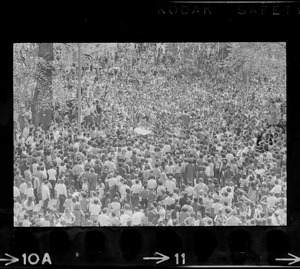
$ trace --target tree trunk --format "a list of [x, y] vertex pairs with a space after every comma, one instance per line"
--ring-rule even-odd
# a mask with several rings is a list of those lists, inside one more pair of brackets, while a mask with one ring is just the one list
[[41, 125], [44, 130], [48, 130], [52, 119], [52, 102], [53, 98], [52, 85], [52, 75], [53, 71], [51, 65], [49, 65], [53, 59], [53, 43], [39, 43], [39, 50], [38, 55], [44, 62], [38, 64], [36, 80], [37, 80], [37, 86], [34, 92], [31, 108], [32, 114], [32, 121], [36, 128]]

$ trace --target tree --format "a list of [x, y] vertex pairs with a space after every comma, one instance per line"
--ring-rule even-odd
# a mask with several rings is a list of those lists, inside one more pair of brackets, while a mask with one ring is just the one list
[[36, 87], [36, 81], [34, 75], [36, 71], [37, 65], [37, 61], [38, 45], [35, 43], [15, 43], [13, 47], [14, 58], [13, 67], [13, 86], [14, 102], [23, 105], [28, 106], [32, 99], [34, 91]]
[[251, 43], [233, 43], [229, 44], [229, 54], [225, 61], [225, 67], [233, 72], [238, 80], [240, 80], [244, 83], [250, 83], [256, 80], [262, 81], [268, 84], [272, 83], [274, 85], [285, 87], [286, 59], [286, 52], [284, 43], [278, 42], [263, 42], [257, 43], [253, 42]]
[[[91, 43], [82, 43], [81, 71], [82, 99], [83, 105], [96, 99], [101, 100], [103, 106], [113, 110], [114, 103], [117, 97], [125, 94], [129, 100], [139, 98], [144, 95], [145, 90], [153, 91], [153, 94], [161, 89], [193, 85], [210, 90], [233, 86], [242, 91], [245, 84], [256, 85], [262, 81], [268, 81], [268, 88], [277, 88], [281, 90], [285, 88], [285, 44], [280, 42], [272, 43], [255, 43], [143, 43], [139, 44], [127, 43], [107, 43], [103, 44]], [[66, 104], [71, 101], [76, 106], [77, 102], [78, 70], [77, 43], [45, 43], [43, 44], [14, 44], [14, 100], [26, 105], [31, 104], [33, 121], [36, 126], [41, 122], [46, 129], [51, 119], [50, 110], [61, 108], [64, 112], [68, 111]]]
[[52, 62], [54, 58], [53, 55], [53, 43], [39, 43], [38, 48], [38, 53], [39, 61], [37, 66], [37, 70], [35, 76], [37, 84], [34, 93], [31, 105], [32, 117], [33, 124], [37, 127], [41, 124], [43, 129], [46, 130], [49, 128], [51, 122], [52, 116], [53, 97], [52, 84], [52, 79], [53, 69]]

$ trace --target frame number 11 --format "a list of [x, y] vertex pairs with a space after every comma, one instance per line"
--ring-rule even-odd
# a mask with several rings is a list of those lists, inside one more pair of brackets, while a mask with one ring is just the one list
[[180, 256], [181, 256], [182, 261], [182, 265], [185, 265], [185, 253], [183, 253], [180, 255], [178, 253], [177, 253], [174, 255], [176, 259], [176, 265], [180, 264]]

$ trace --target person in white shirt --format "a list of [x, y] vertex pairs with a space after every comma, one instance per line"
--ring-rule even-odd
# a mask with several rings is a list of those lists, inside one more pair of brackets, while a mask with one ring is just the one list
[[24, 220], [22, 222], [22, 227], [30, 227], [31, 226], [31, 222], [28, 220], [28, 216], [26, 213], [24, 216]]
[[26, 140], [25, 143], [29, 145], [32, 145], [34, 141], [34, 139], [32, 135], [33, 134], [29, 134], [29, 135]]
[[97, 221], [100, 227], [101, 226], [109, 226], [110, 222], [110, 219], [108, 215], [107, 214], [107, 210], [108, 209], [104, 208], [98, 218]]
[[228, 163], [230, 163], [234, 158], [233, 154], [231, 153], [227, 153], [225, 157], [226, 158]]
[[29, 127], [27, 123], [25, 127], [23, 130], [23, 136], [25, 140], [26, 140], [29, 135]]
[[19, 184], [20, 199], [22, 201], [26, 199], [27, 187], [27, 185], [24, 179], [22, 179], [20, 186]]
[[275, 211], [273, 215], [271, 217], [271, 224], [274, 226], [280, 226], [284, 225], [284, 220], [279, 216], [279, 212], [277, 211]]
[[63, 206], [65, 201], [67, 197], [67, 192], [66, 187], [63, 180], [59, 180], [59, 183], [55, 186], [55, 190], [59, 201], [58, 204], [59, 202], [59, 212], [62, 213], [63, 213]]
[[20, 192], [19, 188], [16, 187], [14, 183], [13, 189], [14, 197], [17, 201], [20, 201]]
[[19, 217], [17, 216], [21, 213], [22, 209], [23, 209], [21, 204], [15, 199], [14, 200], [14, 216]]
[[[62, 215], [59, 220], [61, 223], [65, 223], [65, 226], [72, 226], [75, 221], [76, 218], [69, 208], [65, 208], [65, 210], [63, 214]], [[45, 218], [46, 220], [46, 215]]]
[[147, 186], [148, 189], [156, 189], [157, 185], [157, 183], [155, 179], [154, 178], [150, 178], [148, 181]]
[[61, 174], [61, 173], [66, 171], [66, 164], [63, 162], [62, 162], [59, 167], [59, 174]]
[[116, 170], [116, 166], [112, 160], [112, 159], [111, 155], [106, 162], [105, 160], [104, 166], [107, 166], [109, 170], [109, 172], [114, 172]]
[[123, 208], [120, 212], [121, 216], [120, 214], [120, 222], [121, 226], [130, 226], [131, 222], [131, 218], [132, 220], [131, 216], [128, 215], [124, 213], [124, 212]]
[[179, 200], [180, 196], [178, 195], [179, 191], [179, 190], [177, 187], [174, 191], [173, 196], [172, 196], [175, 200]]
[[39, 166], [37, 162], [35, 161], [32, 165], [32, 169], [33, 173], [36, 173], [37, 171], [37, 167]]
[[261, 175], [259, 176], [263, 176], [265, 172], [265, 169], [264, 171], [263, 166], [258, 165], [257, 169], [254, 171], [255, 173]]
[[276, 179], [274, 183], [275, 183], [275, 186], [272, 188], [270, 192], [274, 194], [280, 194], [282, 192], [282, 188], [281, 185], [280, 185], [278, 180]]
[[41, 166], [41, 170], [40, 170], [42, 174], [42, 179], [45, 180], [47, 179], [47, 173], [44, 166]]
[[232, 212], [232, 214], [226, 221], [225, 225], [228, 226], [237, 226], [242, 224], [241, 220], [237, 217], [236, 218], [237, 211], [234, 209]]
[[131, 158], [132, 154], [132, 150], [131, 147], [128, 147], [124, 157], [127, 159]]
[[50, 192], [48, 183], [50, 183], [46, 180], [42, 186], [41, 188], [42, 192], [43, 209], [44, 215], [45, 215], [47, 211], [48, 205], [50, 198]]
[[215, 211], [213, 211], [215, 216], [216, 214], [217, 216], [217, 212], [218, 213], [221, 208], [222, 210], [223, 205], [220, 203], [220, 199], [218, 198], [216, 198], [214, 202], [211, 206], [211, 208]]
[[118, 182], [116, 178], [112, 176], [114, 175], [113, 174], [109, 174], [105, 180], [105, 183], [106, 181], [110, 189], [114, 186], [118, 184]]
[[170, 152], [171, 151], [171, 147], [168, 143], [167, 145], [164, 145], [163, 148], [163, 152], [164, 154]]
[[214, 177], [214, 164], [211, 160], [209, 163], [210, 172], [209, 176]]
[[96, 190], [98, 194], [98, 198], [101, 199], [104, 197], [105, 190], [105, 186], [104, 183], [100, 182], [99, 185], [96, 186]]
[[172, 176], [168, 176], [170, 177], [166, 180], [165, 187], [167, 192], [168, 191], [171, 193], [173, 193], [175, 188], [176, 188], [175, 180], [173, 180]]
[[79, 139], [74, 143], [73, 148], [79, 149]]
[[138, 209], [136, 206], [135, 211], [132, 216], [132, 226], [140, 226], [142, 225], [142, 221], [145, 216], [144, 213], [140, 212], [139, 207]]
[[60, 166], [63, 161], [62, 160], [60, 157], [60, 155], [58, 155], [55, 159], [56, 162], [58, 167]]
[[90, 112], [91, 114], [95, 114], [96, 107], [92, 102], [90, 105]]
[[52, 186], [51, 193], [51, 198], [53, 199], [55, 195], [55, 190], [54, 190], [56, 182], [56, 176], [57, 174], [56, 169], [54, 169], [52, 165], [51, 165], [49, 170], [47, 171], [48, 175], [48, 179]]
[[87, 120], [90, 115], [91, 114], [90, 109], [89, 107], [85, 107], [87, 108], [83, 109], [82, 113], [83, 117], [83, 118], [86, 122]]
[[128, 185], [124, 184], [124, 180], [122, 179], [121, 178], [120, 184], [119, 191], [121, 195], [120, 199], [121, 203], [126, 197], [126, 189], [130, 189], [130, 187]]
[[114, 212], [118, 218], [120, 215], [120, 210], [121, 206], [119, 202], [118, 203], [118, 198], [114, 198], [114, 201], [110, 204], [111, 210], [111, 212]]
[[53, 136], [55, 141], [57, 141], [60, 136], [60, 135], [59, 131], [55, 128], [55, 130], [53, 132]]
[[196, 179], [196, 184], [194, 188], [194, 192], [196, 197], [199, 197], [199, 193], [201, 189], [204, 193], [207, 193], [209, 189], [207, 185], [204, 182], [203, 178], [199, 178], [201, 179]]
[[221, 202], [224, 207], [225, 202], [226, 203], [227, 203], [230, 208], [232, 205], [232, 201], [233, 197], [229, 196], [229, 194], [230, 193], [226, 192], [222, 194], [221, 198]]
[[132, 201], [132, 206], [135, 207], [139, 204], [140, 198], [140, 194], [143, 189], [141, 182], [137, 179], [136, 181], [135, 179], [135, 185], [134, 183], [131, 187], [132, 197], [131, 203]]
[[165, 219], [166, 214], [166, 210], [164, 208], [163, 203], [159, 203], [161, 204], [158, 204], [157, 210], [158, 208], [158, 214], [161, 216], [159, 217]]
[[125, 204], [124, 207], [124, 214], [128, 215], [128, 216], [132, 217], [133, 213], [132, 209], [131, 211], [131, 206], [129, 204]]
[[166, 166], [166, 171], [167, 175], [174, 175], [175, 167], [172, 162], [171, 160], [169, 163], [170, 164]]
[[166, 191], [165, 187], [164, 187], [162, 182], [160, 180], [158, 183], [158, 186], [156, 190], [157, 196], [163, 195], [161, 194]]
[[194, 193], [194, 188], [192, 186], [191, 182], [188, 182], [188, 185], [185, 190], [187, 193], [187, 195], [188, 197], [192, 197]]
[[90, 215], [90, 219], [91, 221], [98, 220], [99, 215], [101, 211], [101, 207], [98, 203], [98, 200], [94, 200], [94, 203], [90, 204], [89, 209]]
[[28, 197], [32, 197], [33, 200], [34, 197], [34, 191], [32, 185], [32, 183], [30, 182], [28, 182], [26, 192], [27, 199]]
[[174, 204], [175, 206], [175, 199], [171, 193], [169, 193], [168, 197], [165, 198], [163, 202], [166, 206], [167, 211], [168, 210], [171, 210], [173, 206]]
[[271, 194], [267, 199], [267, 206], [268, 208], [272, 208], [275, 207], [278, 200], [278, 199], [272, 192]]

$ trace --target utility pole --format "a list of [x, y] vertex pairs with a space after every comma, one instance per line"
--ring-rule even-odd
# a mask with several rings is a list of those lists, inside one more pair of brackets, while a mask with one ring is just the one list
[[78, 129], [80, 133], [81, 131], [81, 46], [79, 42], [78, 44]]

